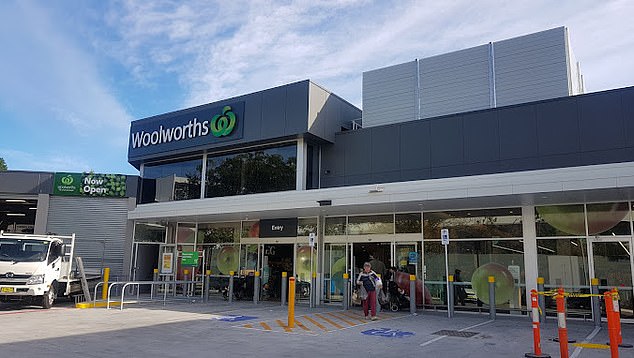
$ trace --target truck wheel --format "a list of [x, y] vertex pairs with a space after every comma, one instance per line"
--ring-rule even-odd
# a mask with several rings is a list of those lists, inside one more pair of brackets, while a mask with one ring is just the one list
[[42, 296], [42, 307], [45, 309], [50, 309], [52, 306], [56, 297], [56, 288], [54, 284], [51, 284], [49, 291]]

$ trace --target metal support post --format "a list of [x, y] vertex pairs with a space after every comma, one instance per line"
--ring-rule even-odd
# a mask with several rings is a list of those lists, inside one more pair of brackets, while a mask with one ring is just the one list
[[289, 280], [289, 294], [288, 313], [288, 317], [287, 326], [290, 328], [294, 328], [295, 326], [295, 277], [290, 277]]
[[286, 303], [287, 295], [288, 291], [287, 284], [288, 279], [287, 276], [287, 272], [282, 272], [281, 294], [281, 306], [284, 306]]
[[489, 312], [490, 320], [495, 320], [496, 318], [496, 310], [495, 289], [495, 276], [488, 276], [489, 288], [489, 304], [490, 308]]
[[206, 304], [209, 300], [209, 297], [210, 281], [211, 270], [206, 270], [205, 272], [204, 291], [204, 296], [203, 294], [204, 301]]
[[[375, 287], [375, 303], [376, 311], [377, 313], [381, 312], [381, 307], [379, 299], [379, 290], [383, 289], [381, 288]], [[381, 278], [381, 274], [377, 274], [377, 277]]]
[[[153, 271], [153, 282], [157, 282], [159, 278], [159, 271], [156, 267]], [[153, 299], [154, 296], [155, 284], [152, 284], [151, 286], [150, 299]]]
[[316, 283], [316, 272], [312, 272], [309, 293], [309, 307], [312, 308], [316, 307], [317, 294]]
[[183, 295], [185, 296], [189, 296], [189, 282], [188, 284], [189, 278], [189, 270], [185, 269], [184, 272], [184, 279], [185, 283], [183, 289]]
[[[102, 300], [106, 301], [107, 297], [108, 285], [110, 272], [110, 268], [109, 267], [105, 267], [107, 268], [104, 268], [103, 281], [104, 282], [102, 288]], [[95, 302], [96, 300], [96, 292], [95, 294]]]
[[344, 311], [349, 309], [349, 284], [350, 286], [349, 279], [349, 274], [344, 272], [343, 277], [343, 307]]
[[[543, 295], [539, 295], [538, 297], [539, 315], [539, 320], [542, 324], [546, 322], [546, 313], [545, 296]], [[537, 280], [537, 291], [540, 292], [545, 292], [545, 281], [543, 277], [538, 277]]]
[[228, 302], [231, 304], [233, 302], [234, 286], [234, 271], [230, 271], [229, 276], [228, 298]]
[[412, 315], [416, 315], [416, 276], [414, 275], [409, 275], [409, 279], [410, 281], [409, 285], [410, 291], [410, 298], [409, 296], [410, 302], [410, 312]]
[[454, 316], [454, 294], [455, 296], [454, 287], [455, 283], [454, 282], [454, 275], [449, 275], [448, 278], [448, 282], [447, 301], [448, 313], [448, 317], [451, 318]]
[[260, 273], [259, 271], [255, 271], [254, 284], [253, 302], [254, 304], [258, 304], [260, 293]]
[[[592, 296], [591, 298], [592, 312], [594, 324], [595, 327], [601, 327], [601, 316], [600, 301], [600, 297], [596, 296]], [[598, 295], [599, 293], [598, 285], [599, 285], [599, 278], [591, 278], [591, 294]]]

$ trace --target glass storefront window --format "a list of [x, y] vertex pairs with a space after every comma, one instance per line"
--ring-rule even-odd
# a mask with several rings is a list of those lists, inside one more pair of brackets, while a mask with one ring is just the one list
[[206, 198], [282, 191], [295, 190], [296, 186], [296, 163], [297, 149], [296, 145], [290, 145], [247, 152], [208, 157], [207, 164], [205, 195]]
[[590, 204], [586, 205], [589, 235], [631, 235], [629, 208], [629, 204], [625, 201], [620, 203], [612, 203]]
[[588, 279], [589, 275], [587, 245], [585, 238], [564, 238], [562, 239], [541, 239], [537, 240], [538, 265], [538, 276], [544, 278], [545, 284], [554, 287], [562, 286], [572, 288], [577, 291], [583, 286], [589, 286]]
[[212, 275], [229, 275], [231, 270], [238, 274], [240, 254], [240, 244], [216, 244], [214, 245], [209, 245], [199, 246], [199, 250], [205, 250], [205, 258], [207, 262], [207, 268], [212, 271]]
[[149, 164], [144, 166], [141, 187], [141, 203], [163, 202], [176, 200], [199, 199], [201, 187], [202, 157], [193, 159], [154, 165]]
[[584, 207], [581, 203], [577, 205], [562, 205], [540, 206], [536, 207], [536, 225], [537, 237], [577, 236], [580, 235], [585, 235], [585, 230]]
[[299, 218], [298, 221], [298, 229], [297, 236], [309, 236], [310, 233], [314, 233], [317, 234], [317, 218]]
[[134, 242], [145, 242], [164, 243], [166, 238], [166, 226], [159, 223], [144, 222], [135, 222]]
[[505, 238], [522, 237], [522, 216], [520, 208], [504, 208], [500, 209], [470, 210], [460, 211], [432, 212], [423, 214], [424, 224], [424, 236], [425, 240], [432, 239], [440, 240], [440, 231], [444, 228], [449, 229], [450, 237], [455, 239], [460, 238]]
[[242, 225], [241, 236], [243, 238], [258, 238], [259, 236], [259, 221], [255, 220], [257, 221], [242, 221]]
[[325, 217], [325, 236], [338, 235], [346, 235], [346, 217]]
[[[462, 299], [455, 298], [457, 306], [481, 306], [488, 303], [488, 276], [492, 275], [496, 277], [496, 302], [498, 307], [512, 309], [519, 309], [525, 306], [525, 268], [523, 258], [523, 240], [478, 240], [476, 241], [450, 241], [448, 248], [448, 258], [449, 274], [457, 276], [456, 287], [463, 287]], [[446, 305], [446, 282], [444, 248], [440, 241], [427, 241], [424, 245], [424, 249], [426, 272], [426, 285], [430, 290], [433, 302], [437, 304]]]
[[348, 234], [351, 235], [376, 234], [394, 234], [394, 219], [393, 215], [370, 215], [366, 216], [348, 216]]
[[177, 226], [177, 231], [176, 240], [177, 244], [186, 244], [191, 245], [195, 244], [196, 238], [196, 225], [188, 223], [179, 223]]
[[224, 243], [239, 242], [240, 236], [240, 230], [241, 226], [239, 222], [232, 222], [228, 223], [216, 223], [198, 224], [198, 244]]
[[395, 229], [396, 233], [421, 233], [421, 213], [406, 213], [402, 214], [395, 214]]

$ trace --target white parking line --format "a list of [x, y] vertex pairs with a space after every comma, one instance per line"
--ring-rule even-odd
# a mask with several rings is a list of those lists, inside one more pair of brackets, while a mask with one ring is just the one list
[[[466, 331], [483, 325], [494, 322], [493, 320], [487, 320], [489, 321], [482, 322], [465, 328], [458, 330], [460, 332]], [[442, 339], [447, 337], [447, 335], [443, 335], [435, 338], [431, 340], [424, 343], [420, 344], [421, 347], [426, 346]]]
[[[601, 329], [601, 327], [596, 327], [583, 341], [583, 343], [587, 343], [591, 341], [598, 333]], [[577, 346], [576, 348], [570, 357], [570, 358], [574, 358], [578, 357], [581, 352], [583, 348], [584, 347]]]

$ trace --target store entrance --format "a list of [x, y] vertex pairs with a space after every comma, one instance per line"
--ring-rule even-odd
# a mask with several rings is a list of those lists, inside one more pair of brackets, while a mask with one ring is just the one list
[[294, 244], [262, 244], [262, 270], [261, 268], [262, 295], [261, 300], [280, 300], [281, 294], [281, 286], [282, 272], [287, 272], [289, 278], [293, 273], [293, 254]]
[[382, 242], [380, 243], [355, 243], [353, 249], [353, 258], [354, 278], [362, 270], [365, 262], [370, 262], [372, 266], [372, 270], [384, 277], [386, 272], [390, 267], [394, 266], [391, 259], [391, 242]]
[[620, 303], [619, 301], [621, 318], [628, 320], [634, 319], [634, 301], [632, 272], [634, 271], [634, 260], [632, 256], [632, 238], [590, 238], [591, 253], [590, 258], [592, 263], [593, 273], [593, 277], [600, 278], [599, 289], [602, 292], [617, 287], [619, 291]]

